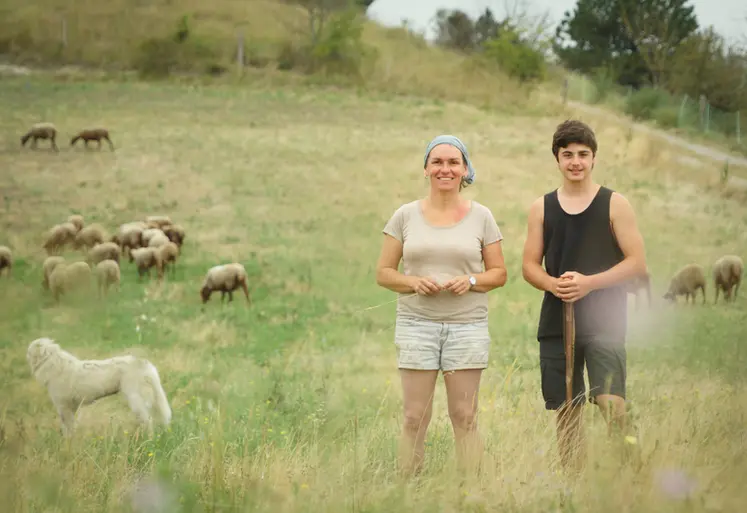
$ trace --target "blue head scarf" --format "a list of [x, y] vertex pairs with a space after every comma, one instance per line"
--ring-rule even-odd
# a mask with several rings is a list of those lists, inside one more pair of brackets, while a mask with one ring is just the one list
[[439, 135], [430, 142], [426, 150], [424, 160], [424, 167], [427, 163], [427, 159], [432, 149], [439, 144], [449, 144], [459, 149], [467, 166], [468, 174], [464, 179], [465, 183], [472, 184], [475, 179], [475, 170], [472, 165], [467, 149], [463, 142], [455, 136], [451, 135]]

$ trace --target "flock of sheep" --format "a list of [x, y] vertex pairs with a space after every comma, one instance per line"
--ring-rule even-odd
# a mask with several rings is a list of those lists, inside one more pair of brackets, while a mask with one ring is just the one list
[[[176, 263], [181, 254], [186, 234], [183, 227], [172, 222], [168, 216], [148, 216], [145, 220], [129, 222], [119, 226], [114, 234], [109, 237], [99, 225], [85, 225], [83, 216], [75, 214], [50, 229], [42, 246], [48, 255], [42, 265], [42, 287], [51, 292], [55, 302], [59, 304], [60, 297], [73, 291], [87, 288], [95, 276], [100, 296], [106, 294], [111, 286], [119, 287], [121, 279], [121, 258], [125, 256], [137, 269], [139, 281], [146, 274], [151, 278], [151, 269], [156, 268], [158, 280], [163, 279], [166, 269], [170, 267], [173, 275]], [[204, 305], [214, 291], [220, 291], [222, 302], [228, 294], [229, 302], [233, 300], [233, 291], [239, 288], [243, 290], [248, 302], [251, 302], [249, 295], [246, 270], [241, 263], [230, 263], [211, 267], [206, 273], [199, 293]], [[13, 262], [12, 250], [6, 246], [0, 246], [0, 276], [4, 271], [10, 277]], [[66, 249], [82, 252], [83, 258], [75, 257], [70, 261], [59, 255]]]
[[[712, 278], [715, 290], [714, 304], [718, 302], [719, 293], [723, 292], [725, 302], [735, 301], [736, 299], [743, 272], [743, 261], [738, 255], [724, 255], [715, 261], [712, 267]], [[689, 298], [694, 303], [698, 289], [702, 291], [704, 305], [706, 301], [706, 274], [703, 265], [692, 263], [686, 265], [677, 271], [671, 280], [668, 290], [663, 297], [672, 301], [676, 301], [677, 296], [684, 295], [686, 303]]]
[[[49, 140], [53, 150], [60, 151], [56, 145], [57, 129], [53, 123], [45, 122], [33, 124], [28, 132], [21, 136], [21, 146], [25, 146], [28, 141], [31, 140], [31, 147], [36, 149], [38, 140]], [[98, 147], [100, 150], [102, 139], [107, 141], [112, 151], [114, 151], [114, 147], [109, 135], [108, 129], [103, 128], [93, 128], [81, 130], [71, 140], [70, 146], [74, 146], [78, 140], [83, 140], [87, 148], [90, 141], [94, 141], [98, 142]]]

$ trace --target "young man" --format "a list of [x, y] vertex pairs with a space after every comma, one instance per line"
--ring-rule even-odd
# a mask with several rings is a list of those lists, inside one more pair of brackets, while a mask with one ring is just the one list
[[[590, 383], [590, 401], [600, 407], [610, 429], [624, 426], [625, 408], [627, 296], [623, 287], [626, 281], [646, 273], [644, 244], [637, 226], [634, 210], [622, 195], [594, 182], [592, 175], [596, 159], [597, 143], [593, 130], [581, 121], [570, 120], [559, 125], [553, 137], [552, 150], [562, 177], [561, 187], [536, 199], [529, 209], [528, 228], [523, 257], [523, 277], [531, 285], [544, 292], [537, 335], [540, 346], [541, 388], [547, 410], [557, 410], [556, 424], [561, 463], [578, 468], [583, 465], [585, 450], [581, 423], [585, 391], [583, 368], [585, 361]], [[573, 303], [576, 323], [576, 341], [572, 391], [574, 398], [570, 406], [565, 401], [565, 356], [563, 340], [563, 302]]]

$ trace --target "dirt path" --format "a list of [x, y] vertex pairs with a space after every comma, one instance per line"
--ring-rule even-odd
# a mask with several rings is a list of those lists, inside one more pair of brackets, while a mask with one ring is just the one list
[[[633, 123], [634, 129], [666, 140], [671, 143], [704, 157], [723, 162], [728, 161], [730, 166], [737, 165], [747, 168], [747, 158], [738, 156], [721, 151], [711, 147], [695, 143], [640, 123]], [[615, 114], [607, 110], [594, 106], [574, 101], [567, 102], [571, 107], [603, 116], [616, 119], [619, 123], [630, 124], [630, 120]], [[685, 155], [683, 160], [688, 160]]]

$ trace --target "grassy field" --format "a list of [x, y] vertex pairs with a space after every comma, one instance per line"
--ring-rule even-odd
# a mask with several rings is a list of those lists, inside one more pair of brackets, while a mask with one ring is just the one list
[[[57, 82], [25, 77], [0, 81], [0, 192], [0, 242], [13, 248], [16, 264], [11, 279], [0, 278], [0, 501], [6, 511], [125, 512], [146, 501], [165, 503], [165, 511], [580, 511], [736, 511], [744, 502], [745, 448], [747, 299], [713, 306], [713, 285], [708, 285], [708, 304], [668, 305], [661, 300], [672, 272], [685, 263], [698, 262], [707, 268], [722, 253], [747, 254], [747, 205], [718, 193], [718, 168], [692, 170], [677, 164], [673, 149], [585, 115], [599, 134], [598, 181], [623, 192], [636, 207], [654, 280], [654, 305], [630, 311], [629, 400], [638, 442], [623, 462], [604, 438], [605, 428], [597, 410], [587, 408], [588, 434], [600, 436], [591, 443], [585, 478], [567, 483], [556, 470], [553, 416], [542, 405], [535, 334], [541, 295], [522, 280], [520, 262], [528, 203], [559, 183], [549, 144], [555, 125], [573, 112], [556, 112], [545, 116], [493, 115], [472, 106], [441, 101], [369, 96], [327, 88], [201, 86], [133, 83]], [[464, 193], [491, 208], [502, 230], [509, 279], [506, 288], [490, 293], [491, 367], [484, 373], [479, 422], [487, 449], [483, 474], [467, 480], [454, 469], [454, 451], [441, 378], [428, 437], [425, 473], [414, 481], [400, 482], [395, 471], [401, 398], [393, 344], [394, 294], [376, 286], [373, 273], [386, 220], [401, 203], [423, 196], [422, 150], [440, 132], [457, 133], [470, 147], [478, 178]], [[121, 223], [163, 213], [186, 227], [187, 236], [175, 278], [139, 283], [133, 264], [122, 264], [122, 290], [101, 301], [93, 296], [56, 305], [41, 287], [42, 242], [45, 231], [74, 212], [112, 232]], [[175, 415], [172, 426], [151, 437], [138, 431], [122, 398], [111, 398], [81, 410], [76, 437], [62, 440], [56, 414], [42, 387], [32, 380], [24, 355], [29, 341], [47, 335], [81, 358], [101, 358], [135, 349], [156, 363]], [[252, 305], [241, 296], [225, 306], [215, 297], [203, 309], [197, 292], [208, 267], [232, 260], [243, 262], [251, 276]], [[20, 149], [18, 138], [33, 121], [54, 121], [60, 130], [59, 151]], [[69, 148], [73, 131], [95, 123], [110, 127], [116, 152]]]

